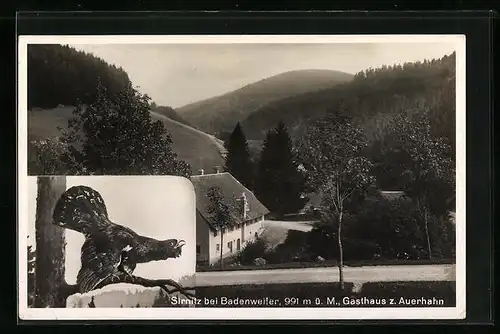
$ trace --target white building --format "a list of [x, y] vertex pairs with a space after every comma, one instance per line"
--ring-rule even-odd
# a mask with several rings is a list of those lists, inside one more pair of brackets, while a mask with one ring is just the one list
[[[217, 172], [213, 174], [204, 174], [202, 170], [200, 175], [192, 176], [191, 180], [194, 186], [196, 194], [196, 245], [197, 263], [206, 264], [206, 263], [213, 264], [220, 260], [222, 246], [222, 257], [225, 258], [235, 255], [241, 250], [245, 243], [256, 238], [262, 231], [262, 225], [265, 216], [269, 211], [256, 197], [251, 191], [244, 186], [229, 173], [225, 172], [221, 173]], [[222, 229], [223, 237], [221, 246], [221, 231], [215, 227], [218, 225], [213, 223], [209, 210], [210, 202], [207, 194], [211, 187], [217, 187], [220, 189], [224, 202], [230, 205], [233, 209], [233, 221]]]

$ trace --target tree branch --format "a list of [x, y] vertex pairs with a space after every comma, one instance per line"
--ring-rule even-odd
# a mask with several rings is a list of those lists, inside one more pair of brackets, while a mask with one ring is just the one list
[[354, 187], [353, 189], [350, 189], [352, 190], [345, 193], [346, 194], [341, 195], [341, 200], [343, 201], [353, 194], [354, 190], [355, 191]]
[[[111, 284], [123, 283], [127, 283], [131, 284], [140, 285], [144, 287], [159, 287], [165, 291], [168, 294], [179, 292], [188, 298], [194, 298], [196, 295], [186, 290], [195, 290], [191, 287], [184, 287], [178, 283], [171, 279], [148, 279], [137, 276], [123, 274], [118, 277], [111, 280], [105, 280], [95, 288], [99, 289]], [[173, 289], [170, 289], [166, 286], [173, 286]]]

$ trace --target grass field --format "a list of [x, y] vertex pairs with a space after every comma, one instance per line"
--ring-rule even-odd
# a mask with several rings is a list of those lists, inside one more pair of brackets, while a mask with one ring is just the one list
[[[168, 119], [152, 117], [155, 119], [160, 119], [170, 134], [173, 142], [173, 151], [178, 154], [179, 158], [188, 162], [191, 166], [194, 172], [201, 168], [210, 173], [215, 165], [222, 166], [224, 163], [219, 150], [217, 146], [214, 142], [193, 129]], [[73, 107], [57, 107], [59, 108], [45, 110], [43, 109], [37, 109], [28, 112], [28, 135], [31, 140], [36, 139], [50, 138], [60, 136], [60, 132], [57, 127], [66, 128], [68, 119], [72, 116]]]
[[344, 290], [340, 289], [339, 283], [307, 283], [223, 286], [201, 287], [196, 287], [196, 295], [201, 301], [200, 307], [371, 307], [420, 307], [424, 306], [443, 307], [454, 307], [456, 302], [455, 282], [429, 282], [399, 282], [365, 283], [359, 293], [352, 292], [353, 284], [345, 282]]

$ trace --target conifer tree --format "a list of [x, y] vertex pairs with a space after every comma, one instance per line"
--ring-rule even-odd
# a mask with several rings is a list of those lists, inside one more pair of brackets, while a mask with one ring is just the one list
[[247, 140], [239, 122], [238, 122], [225, 145], [227, 150], [225, 170], [233, 175], [241, 183], [248, 188], [252, 188], [253, 184], [253, 166]]
[[256, 189], [256, 193], [259, 199], [273, 212], [280, 216], [290, 213], [294, 213], [303, 208], [306, 201], [304, 194], [305, 190], [305, 176], [299, 171], [294, 152], [292, 143], [286, 126], [281, 120], [275, 129], [269, 131], [264, 142], [257, 170]]

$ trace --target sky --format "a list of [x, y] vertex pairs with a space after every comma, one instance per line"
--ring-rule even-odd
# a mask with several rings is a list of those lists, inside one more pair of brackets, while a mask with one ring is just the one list
[[[98, 191], [104, 199], [110, 219], [114, 222], [131, 228], [138, 234], [162, 240], [173, 238], [186, 240], [187, 244], [183, 248], [182, 256], [177, 259], [171, 259], [164, 261], [156, 261], [144, 264], [138, 264], [134, 274], [144, 277], [153, 279], [166, 278], [177, 279], [194, 274], [196, 258], [195, 215], [195, 197], [193, 187], [189, 180], [180, 177], [168, 176], [68, 176], [66, 180], [67, 188], [77, 185], [87, 185]], [[65, 266], [66, 281], [70, 284], [76, 284], [76, 276], [81, 265], [80, 256], [84, 238], [82, 234], [66, 229], [66, 257]], [[28, 205], [26, 218], [28, 227], [29, 244], [32, 244], [35, 228], [37, 187], [37, 177], [28, 177]]]
[[122, 67], [128, 74], [132, 82], [141, 92], [149, 95], [156, 104], [176, 108], [197, 101], [226, 93], [248, 84], [286, 71], [306, 69], [323, 69], [336, 70], [354, 74], [364, 69], [406, 62], [422, 61], [426, 59], [439, 58], [455, 51], [455, 43], [445, 43], [442, 41], [433, 43], [426, 42], [412, 43], [361, 43], [269, 44], [139, 44], [80, 44], [70, 45], [77, 49], [89, 52], [111, 64]]

